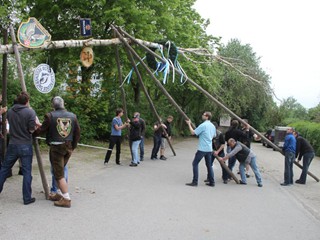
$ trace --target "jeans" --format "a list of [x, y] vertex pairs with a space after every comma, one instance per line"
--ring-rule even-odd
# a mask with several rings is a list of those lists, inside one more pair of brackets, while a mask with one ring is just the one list
[[293, 184], [293, 163], [295, 159], [295, 153], [293, 152], [286, 151], [285, 153], [285, 157], [284, 174], [284, 183], [289, 184]]
[[140, 163], [140, 160], [138, 152], [139, 145], [141, 141], [142, 140], [135, 140], [137, 141], [132, 141], [132, 151], [133, 159], [133, 163], [137, 164]]
[[[256, 157], [251, 157], [251, 160], [249, 164], [253, 172], [254, 172], [257, 183], [260, 184], [262, 183], [262, 180], [260, 172], [256, 163]], [[246, 183], [246, 171], [245, 173], [246, 163], [244, 162], [240, 162], [239, 168], [240, 172], [241, 180], [242, 182]]]
[[205, 160], [208, 174], [208, 177], [209, 183], [214, 183], [214, 174], [212, 164], [212, 152], [206, 152], [200, 151], [198, 150], [195, 155], [194, 159], [192, 163], [193, 169], [193, 178], [192, 182], [196, 184], [198, 184], [198, 179], [199, 171], [198, 167], [199, 163], [202, 159], [204, 156]]
[[[235, 166], [236, 162], [236, 158], [234, 155], [232, 158], [231, 156], [228, 160], [228, 167], [230, 170], [231, 171], [232, 171], [234, 166]], [[230, 153], [232, 149], [230, 148], [232, 147], [227, 146], [227, 153]], [[231, 178], [231, 176], [227, 176], [230, 178]]]
[[110, 159], [114, 145], [116, 145], [116, 163], [119, 164], [120, 164], [120, 160], [121, 146], [121, 136], [111, 136], [110, 138], [109, 149], [107, 151], [105, 158], [105, 162], [108, 163]]
[[300, 182], [305, 184], [306, 182], [307, 175], [308, 171], [308, 169], [315, 155], [315, 153], [313, 152], [308, 152], [303, 155], [303, 166], [302, 173], [301, 173], [299, 181], [300, 181]]
[[32, 197], [32, 188], [31, 190], [32, 176], [31, 174], [32, 170], [32, 156], [33, 158], [32, 144], [9, 144], [8, 147], [2, 167], [0, 171], [0, 192], [2, 192], [4, 183], [8, 174], [11, 170], [18, 158], [20, 158], [21, 159], [23, 178], [22, 190], [24, 203], [25, 202], [29, 202]]
[[144, 158], [144, 137], [141, 137], [141, 140], [139, 145], [140, 151], [140, 160], [143, 160]]
[[[51, 166], [51, 168], [50, 172], [51, 170], [52, 180], [52, 186], [50, 190], [50, 192], [55, 193], [57, 193], [58, 188], [57, 183], [57, 182], [53, 173], [53, 170]], [[68, 169], [67, 164], [64, 168], [64, 177], [66, 180], [67, 183], [68, 181]]]
[[157, 155], [159, 151], [161, 145], [162, 137], [160, 136], [153, 136], [154, 144], [152, 151], [151, 158], [157, 158]]

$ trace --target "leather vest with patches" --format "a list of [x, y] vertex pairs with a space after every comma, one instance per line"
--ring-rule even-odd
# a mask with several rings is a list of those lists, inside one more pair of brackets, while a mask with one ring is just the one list
[[72, 143], [73, 137], [75, 118], [76, 118], [74, 114], [65, 110], [58, 110], [51, 112], [51, 116], [50, 127], [47, 136], [47, 141], [48, 143], [53, 142], [62, 142], [71, 141]]

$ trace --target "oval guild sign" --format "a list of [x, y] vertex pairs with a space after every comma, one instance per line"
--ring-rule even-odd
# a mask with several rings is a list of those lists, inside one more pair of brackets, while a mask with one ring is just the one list
[[34, 74], [33, 81], [34, 79], [34, 84], [38, 91], [42, 93], [49, 93], [53, 88], [55, 84], [55, 76], [54, 72], [50, 66], [46, 64], [41, 64], [37, 66], [38, 67], [34, 70]]

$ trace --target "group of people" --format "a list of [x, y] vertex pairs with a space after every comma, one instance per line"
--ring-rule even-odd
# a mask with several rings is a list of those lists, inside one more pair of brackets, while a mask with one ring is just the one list
[[296, 158], [300, 161], [303, 159], [303, 166], [300, 178], [295, 181], [295, 183], [300, 184], [306, 184], [306, 180], [308, 172], [309, 167], [315, 155], [315, 152], [311, 144], [296, 131], [290, 126], [287, 130], [287, 134], [285, 138], [283, 149], [282, 149], [285, 157], [284, 168], [284, 182], [280, 186], [289, 186], [293, 184], [293, 165]]
[[[143, 118], [142, 119], [139, 112], [135, 112], [132, 119], [127, 119], [124, 124], [121, 118], [124, 113], [124, 109], [120, 108], [116, 110], [116, 115], [113, 119], [111, 123], [111, 133], [109, 145], [108, 149], [105, 156], [104, 165], [108, 164], [114, 147], [116, 145], [116, 165], [122, 165], [120, 161], [122, 129], [129, 128], [129, 140], [130, 148], [132, 156], [132, 160], [129, 166], [133, 167], [137, 167], [140, 162], [144, 160], [144, 143], [146, 128], [146, 124]], [[169, 115], [165, 122], [156, 122], [153, 127], [154, 134], [153, 136], [154, 144], [151, 155], [151, 160], [155, 160], [158, 159], [158, 154], [160, 150], [160, 160], [165, 160], [167, 159], [164, 154], [166, 145], [165, 140], [171, 141], [172, 132], [171, 123], [173, 120], [173, 116]], [[140, 148], [140, 154], [138, 153]]]
[[[251, 167], [255, 175], [258, 187], [263, 187], [262, 182], [261, 175], [256, 163], [256, 156], [249, 147], [240, 142], [241, 137], [247, 139], [249, 135], [249, 125], [246, 126], [245, 133], [238, 129], [238, 120], [232, 120], [232, 127], [227, 131], [225, 140], [221, 132], [217, 131], [216, 126], [210, 121], [212, 116], [211, 112], [204, 112], [202, 116], [203, 123], [202, 123], [194, 130], [189, 119], [186, 122], [192, 135], [196, 135], [199, 139], [198, 148], [192, 163], [193, 169], [193, 177], [192, 182], [185, 184], [194, 187], [198, 186], [198, 167], [199, 163], [203, 157], [205, 158], [207, 173], [206, 185], [213, 187], [215, 186], [214, 174], [212, 166], [215, 158], [224, 163], [228, 158], [228, 166], [231, 172], [237, 158], [240, 164], [239, 167], [241, 179], [240, 184], [246, 185], [246, 177], [245, 170], [247, 166]], [[226, 170], [223, 167], [222, 174], [223, 183], [226, 183], [230, 177]], [[227, 155], [224, 154], [224, 144], [226, 140], [227, 144]]]
[[[7, 111], [7, 107], [0, 109], [1, 114], [7, 112], [7, 118], [10, 129], [10, 139], [4, 159], [0, 159], [0, 194], [9, 173], [17, 160], [20, 159], [22, 164], [23, 184], [22, 191], [24, 204], [27, 205], [36, 202], [31, 190], [32, 174], [32, 163], [33, 153], [32, 149], [33, 137], [46, 133], [46, 143], [50, 146], [49, 159], [51, 164], [52, 186], [49, 200], [54, 201], [54, 206], [71, 208], [71, 201], [67, 184], [68, 175], [67, 164], [80, 139], [80, 127], [76, 115], [66, 110], [64, 104], [64, 100], [58, 95], [51, 100], [53, 110], [45, 115], [43, 123], [39, 121], [35, 112], [29, 105], [30, 96], [25, 92], [21, 92], [15, 100], [15, 104]], [[256, 162], [256, 156], [250, 148], [250, 139], [253, 135], [248, 123], [240, 130], [238, 120], [232, 120], [230, 128], [225, 135], [217, 129], [217, 124], [211, 122], [212, 112], [204, 112], [202, 116], [203, 122], [194, 129], [190, 120], [186, 120], [190, 133], [197, 136], [199, 140], [197, 151], [192, 163], [193, 169], [193, 178], [191, 182], [185, 184], [192, 187], [198, 186], [199, 171], [198, 166], [203, 157], [207, 168], [206, 186], [214, 187], [215, 183], [213, 167], [213, 162], [215, 158], [223, 165], [228, 159], [228, 169], [232, 171], [237, 159], [239, 162], [240, 184], [246, 185], [248, 176], [246, 172], [250, 166], [255, 175], [258, 187], [263, 187], [261, 175]], [[132, 160], [129, 166], [136, 167], [144, 160], [144, 141], [146, 129], [146, 123], [140, 116], [140, 112], [135, 112], [132, 119], [127, 119], [124, 124], [121, 118], [125, 112], [120, 107], [116, 112], [116, 116], [112, 119], [110, 143], [103, 163], [108, 164], [115, 144], [116, 146], [116, 164], [120, 166], [121, 140], [122, 129], [129, 128], [129, 138]], [[294, 182], [300, 184], [305, 184], [309, 166], [315, 155], [313, 148], [307, 140], [299, 135], [293, 128], [288, 128], [283, 149], [285, 159], [284, 182], [280, 185], [287, 186], [293, 184], [293, 164], [297, 156], [299, 161], [303, 158], [303, 170], [299, 179]], [[151, 160], [156, 160], [160, 150], [160, 160], [166, 160], [165, 154], [165, 139], [171, 141], [172, 131], [171, 124], [173, 120], [173, 116], [168, 116], [165, 122], [156, 122], [153, 127], [154, 135], [154, 144], [151, 155]], [[225, 185], [231, 177], [226, 169], [222, 167], [222, 178]], [[227, 142], [227, 154], [223, 151]]]
[[54, 206], [71, 208], [71, 200], [68, 190], [68, 186], [65, 173], [67, 164], [73, 151], [77, 146], [80, 136], [80, 127], [76, 115], [66, 110], [64, 106], [64, 100], [58, 96], [54, 97], [51, 102], [53, 110], [45, 115], [42, 125], [38, 119], [34, 110], [29, 105], [30, 95], [26, 92], [21, 92], [17, 97], [14, 105], [7, 111], [7, 118], [10, 129], [10, 139], [0, 171], [0, 193], [2, 192], [4, 184], [7, 178], [9, 173], [17, 160], [21, 158], [23, 179], [22, 187], [23, 201], [25, 205], [34, 203], [36, 199], [32, 195], [32, 190], [31, 186], [32, 180], [32, 167], [33, 151], [32, 149], [33, 137], [46, 133], [46, 142], [50, 147], [49, 156], [53, 177], [52, 190], [57, 192], [51, 192], [48, 199], [54, 201]]

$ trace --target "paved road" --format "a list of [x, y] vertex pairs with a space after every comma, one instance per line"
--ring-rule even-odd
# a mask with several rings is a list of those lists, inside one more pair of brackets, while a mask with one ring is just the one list
[[[45, 201], [36, 164], [34, 168], [33, 193], [37, 200], [35, 204], [24, 206], [21, 197], [21, 177], [16, 175], [8, 180], [3, 191], [0, 195], [0, 239], [134, 239], [166, 239], [201, 240], [208, 239], [227, 240], [231, 239], [260, 240], [296, 240], [320, 240], [320, 198], [319, 190], [320, 184], [309, 178], [306, 186], [296, 185], [282, 188], [279, 184], [283, 176], [283, 156], [256, 143], [252, 147], [258, 155], [258, 163], [261, 169], [264, 182], [263, 188], [258, 188], [253, 177], [248, 179], [248, 185], [244, 186], [230, 182], [226, 185], [222, 183], [220, 166], [215, 163], [216, 188], [207, 187], [203, 182], [206, 173], [204, 162], [200, 162], [200, 185], [196, 188], [185, 186], [185, 182], [190, 182], [192, 177], [191, 163], [196, 149], [196, 139], [190, 139], [174, 144], [177, 156], [173, 157], [168, 151], [168, 161], [152, 161], [148, 158], [136, 168], [129, 168], [129, 159], [122, 160], [125, 166], [117, 166], [113, 161], [106, 167], [102, 165], [105, 151], [81, 148], [76, 151], [70, 163], [70, 190], [72, 198], [72, 206], [69, 210], [53, 207], [51, 201]], [[312, 164], [311, 172], [320, 177], [320, 162], [317, 158]], [[296, 176], [301, 172], [295, 167]], [[125, 148], [122, 155], [129, 154]], [[45, 169], [48, 173], [49, 167], [46, 163]], [[44, 152], [44, 160], [47, 162], [47, 156]], [[14, 173], [18, 172], [15, 166]]]

